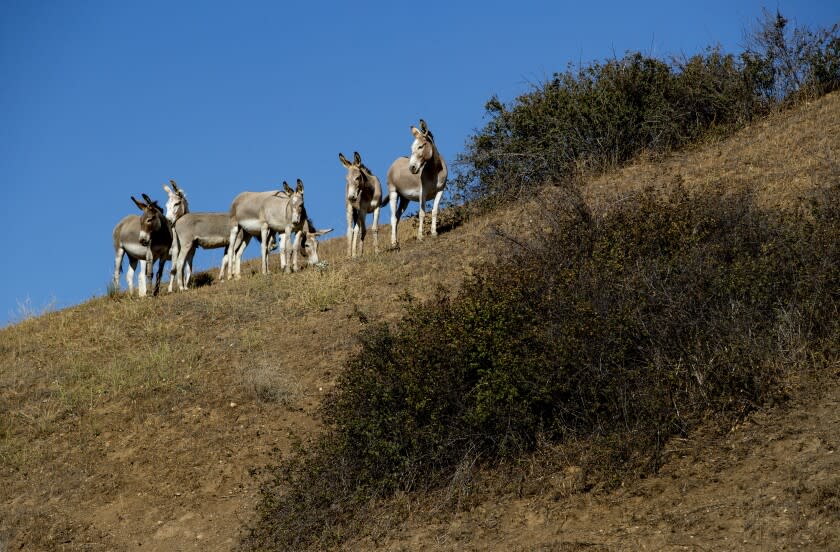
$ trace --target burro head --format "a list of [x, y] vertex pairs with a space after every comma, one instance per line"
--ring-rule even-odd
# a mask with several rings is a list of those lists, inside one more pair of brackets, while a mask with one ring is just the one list
[[299, 244], [301, 255], [306, 258], [307, 264], [311, 266], [317, 264], [319, 261], [318, 250], [318, 238], [332, 231], [332, 228], [316, 231], [310, 227], [310, 224], [306, 224], [307, 228], [300, 234], [300, 244]]
[[411, 155], [409, 159], [409, 169], [412, 174], [418, 174], [429, 160], [433, 157], [434, 149], [433, 137], [424, 120], [420, 118], [420, 128], [412, 126], [411, 131], [414, 137], [414, 140], [411, 147]]
[[298, 177], [296, 188], [293, 190], [285, 180], [283, 183], [284, 190], [290, 199], [289, 203], [289, 207], [291, 211], [291, 220], [293, 225], [299, 225], [303, 219], [304, 200], [303, 193], [304, 188], [302, 180]]
[[173, 223], [180, 217], [188, 212], [188, 205], [186, 197], [182, 189], [178, 187], [174, 180], [170, 179], [171, 188], [165, 184], [162, 186], [168, 197], [165, 207], [166, 211], [166, 218]]
[[343, 153], [339, 153], [339, 159], [343, 166], [347, 169], [346, 180], [346, 200], [352, 204], [356, 204], [360, 200], [364, 184], [366, 180], [366, 175], [364, 171], [360, 155], [358, 152], [354, 152], [354, 160], [352, 163], [345, 158]]
[[152, 234], [159, 230], [163, 224], [161, 219], [163, 212], [156, 201], [151, 200], [146, 194], [142, 194], [145, 203], [138, 200], [131, 195], [133, 201], [142, 212], [140, 216], [140, 225], [139, 242], [142, 246], [146, 247], [150, 246]]

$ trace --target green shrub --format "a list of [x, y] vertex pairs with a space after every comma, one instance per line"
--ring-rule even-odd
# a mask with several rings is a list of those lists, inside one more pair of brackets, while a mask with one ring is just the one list
[[457, 160], [456, 186], [466, 200], [493, 200], [513, 198], [523, 189], [620, 166], [644, 151], [661, 154], [683, 147], [714, 131], [723, 131], [738, 127], [766, 110], [749, 89], [735, 58], [710, 48], [705, 54], [670, 63], [636, 53], [629, 54], [621, 59], [591, 64], [576, 71], [570, 68], [535, 90], [521, 96], [509, 107], [495, 97], [485, 105], [490, 122], [468, 142], [467, 149]]
[[710, 136], [726, 134], [763, 115], [775, 107], [816, 97], [840, 88], [840, 25], [815, 31], [791, 27], [782, 15], [765, 13], [764, 18], [747, 37], [748, 48], [739, 55], [722, 53], [717, 47], [687, 58], [664, 60], [632, 52], [623, 57], [563, 71], [507, 105], [495, 96], [486, 103], [487, 125], [468, 140], [466, 150], [456, 158], [452, 187], [455, 200], [472, 202], [474, 209], [491, 207], [547, 183], [568, 182], [581, 175], [597, 173], [623, 165], [643, 152], [658, 155], [674, 151]]
[[788, 32], [787, 21], [778, 15], [761, 23], [751, 47], [737, 57], [714, 48], [683, 60], [663, 61], [637, 53], [559, 74], [507, 106], [495, 97], [486, 104], [489, 120], [456, 162], [455, 197], [464, 210], [489, 208], [547, 183], [560, 183], [568, 197], [546, 213], [538, 226], [548, 230], [517, 249], [469, 276], [457, 298], [441, 290], [433, 301], [409, 304], [404, 319], [395, 326], [372, 326], [361, 337], [361, 351], [351, 359], [323, 408], [325, 432], [279, 463], [264, 486], [259, 518], [245, 544], [275, 549], [325, 548], [356, 534], [373, 505], [399, 491], [436, 489], [463, 475], [464, 466], [497, 465], [533, 450], [539, 443], [576, 443], [613, 483], [628, 471], [656, 468], [663, 445], [673, 435], [685, 434], [703, 420], [716, 420], [725, 427], [758, 405], [782, 396], [788, 372], [840, 357], [840, 186], [835, 182], [807, 213], [763, 212], [749, 196], [691, 195], [679, 188], [663, 198], [650, 190], [625, 199], [604, 212], [590, 213], [575, 186], [576, 177], [616, 167], [645, 151], [662, 154], [732, 130], [778, 106], [831, 91], [840, 84], [840, 41], [836, 30]]

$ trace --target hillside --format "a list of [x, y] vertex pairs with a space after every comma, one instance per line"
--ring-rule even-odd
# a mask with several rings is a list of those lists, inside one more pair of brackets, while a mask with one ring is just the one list
[[[469, 266], [510, 245], [492, 235], [495, 225], [517, 232], [531, 224], [532, 203], [474, 220], [421, 243], [414, 240], [411, 222], [401, 225], [402, 249], [355, 261], [345, 260], [343, 236], [324, 243], [322, 255], [329, 263], [327, 270], [251, 277], [148, 300], [106, 295], [79, 306], [26, 321], [0, 331], [0, 505], [0, 549], [55, 550], [187, 549], [228, 550], [235, 547], [257, 500], [261, 468], [291, 450], [296, 440], [318, 430], [317, 408], [367, 324], [400, 318], [406, 293], [421, 299], [431, 296], [439, 284], [455, 290]], [[791, 385], [792, 401], [758, 413], [723, 437], [711, 428], [669, 445], [670, 459], [654, 478], [628, 483], [617, 491], [574, 494], [574, 472], [541, 473], [526, 485], [452, 516], [431, 506], [433, 498], [406, 499], [407, 520], [383, 523], [377, 538], [351, 543], [351, 548], [422, 549], [646, 549], [650, 548], [775, 549], [785, 548], [836, 549], [840, 543], [840, 459], [837, 455], [840, 390], [835, 377], [818, 391]], [[834, 95], [759, 123], [726, 140], [676, 155], [658, 163], [644, 162], [594, 180], [586, 188], [591, 202], [610, 202], [626, 190], [681, 183], [690, 188], [753, 189], [765, 205], [793, 206], [813, 189], [840, 179], [840, 95]]]

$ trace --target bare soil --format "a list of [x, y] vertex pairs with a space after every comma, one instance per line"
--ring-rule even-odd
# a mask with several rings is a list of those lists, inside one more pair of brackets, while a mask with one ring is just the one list
[[[184, 293], [143, 300], [117, 295], [100, 297], [80, 305], [0, 329], [0, 550], [232, 550], [255, 513], [262, 468], [292, 451], [294, 442], [319, 430], [317, 409], [368, 324], [401, 318], [406, 294], [424, 299], [440, 285], [455, 291], [470, 268], [511, 243], [494, 235], [495, 226], [516, 231], [535, 206], [527, 203], [510, 212], [481, 217], [418, 243], [411, 220], [401, 224], [401, 249], [373, 255], [371, 242], [364, 260], [346, 260], [343, 237], [322, 244], [328, 268], [292, 274], [252, 275], [238, 282], [214, 283]], [[573, 492], [574, 468], [540, 475], [522, 491], [499, 495], [459, 512], [423, 508], [382, 533], [348, 544], [348, 549], [423, 550], [735, 550], [840, 550], [840, 368], [835, 367], [814, 390], [791, 383], [791, 401], [761, 410], [727, 433], [711, 427], [669, 444], [668, 460], [657, 474], [610, 491]], [[759, 123], [732, 138], [658, 161], [646, 161], [594, 180], [587, 188], [592, 203], [615, 201], [623, 192], [645, 186], [752, 188], [766, 204], [786, 208], [807, 197], [810, 191], [840, 178], [840, 95], [834, 95]], [[388, 241], [388, 227], [382, 227], [381, 245]]]

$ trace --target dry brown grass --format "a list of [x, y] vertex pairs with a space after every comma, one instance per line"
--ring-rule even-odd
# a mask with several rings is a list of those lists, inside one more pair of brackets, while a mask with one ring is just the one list
[[[404, 294], [430, 298], [439, 284], [455, 290], [472, 264], [493, 256], [494, 248], [509, 246], [491, 235], [495, 224], [518, 232], [536, 203], [477, 219], [422, 243], [414, 240], [414, 220], [404, 220], [400, 227], [401, 250], [373, 255], [372, 239], [362, 260], [346, 260], [344, 236], [325, 241], [320, 254], [329, 263], [325, 270], [308, 269], [296, 274], [248, 275], [238, 282], [215, 283], [187, 292], [142, 300], [119, 294], [100, 297], [80, 305], [27, 320], [0, 331], [0, 549], [110, 550], [136, 548], [167, 550], [200, 543], [204, 549], [231, 549], [238, 540], [238, 531], [252, 515], [259, 481], [249, 473], [291, 450], [293, 441], [318, 429], [314, 413], [368, 321], [396, 321], [402, 314]], [[648, 185], [667, 186], [678, 180], [689, 187], [751, 188], [769, 204], [791, 204], [840, 174], [840, 95], [834, 94], [799, 110], [780, 114], [729, 139], [674, 156], [661, 163], [644, 162], [595, 180], [588, 188], [590, 201], [614, 201], [617, 194]], [[822, 504], [833, 509], [835, 487], [824, 486]], [[388, 245], [388, 225], [380, 230], [380, 244]], [[257, 267], [252, 261], [243, 272], [249, 274]]]
[[754, 192], [762, 205], [772, 207], [794, 205], [812, 195], [813, 191], [836, 179], [840, 171], [840, 154], [837, 137], [840, 133], [840, 101], [835, 93], [827, 97], [794, 110], [784, 111], [757, 122], [730, 138], [699, 145], [693, 150], [675, 154], [662, 161], [642, 160], [614, 174], [606, 174], [594, 180], [588, 188], [590, 201], [600, 200], [648, 186], [661, 188], [680, 183], [690, 190], [721, 189], [735, 193], [747, 190]]

